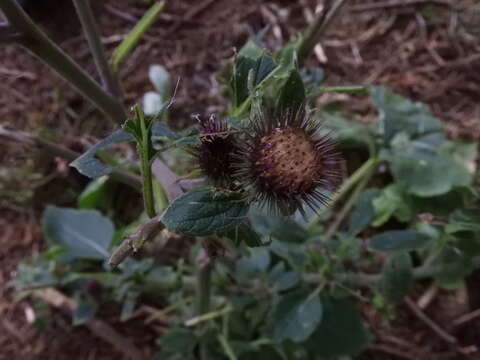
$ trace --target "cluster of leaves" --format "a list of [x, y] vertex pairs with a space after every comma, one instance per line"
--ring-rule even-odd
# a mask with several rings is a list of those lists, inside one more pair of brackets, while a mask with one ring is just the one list
[[[370, 171], [362, 172], [363, 164], [345, 183], [354, 185], [341, 193], [351, 197], [343, 202], [354, 207], [346, 213], [345, 226], [328, 235], [319, 219], [328, 225], [334, 213], [325, 211], [320, 218], [314, 213], [305, 218], [296, 214], [289, 219], [264, 214], [249, 206], [234, 194], [221, 194], [204, 187], [190, 191], [170, 204], [162, 214], [162, 221], [170, 231], [191, 236], [217, 236], [233, 260], [219, 259], [213, 272], [211, 312], [196, 317], [192, 304], [194, 265], [200, 246], [199, 242], [191, 248], [188, 261], [181, 260], [168, 266], [157, 264], [152, 260], [128, 260], [112, 272], [106, 263], [109, 252], [129, 229], [119, 228], [116, 233], [112, 222], [95, 210], [80, 210], [49, 207], [43, 217], [44, 232], [50, 249], [33, 263], [20, 266], [15, 284], [21, 291], [48, 285], [60, 286], [74, 296], [80, 304], [73, 320], [77, 324], [93, 316], [107, 299], [116, 301], [120, 305], [121, 319], [128, 319], [142, 295], [156, 296], [159, 306], [168, 302], [173, 326], [159, 341], [162, 351], [155, 359], [195, 359], [200, 347], [212, 359], [280, 359], [333, 358], [356, 355], [365, 348], [372, 336], [363, 324], [358, 307], [350, 298], [360, 286], [368, 286], [382, 303], [397, 303], [408, 293], [415, 278], [431, 276], [443, 286], [453, 286], [480, 263], [480, 231], [478, 211], [472, 210], [476, 197], [471, 166], [476, 155], [474, 146], [445, 139], [441, 125], [423, 105], [412, 102], [379, 87], [321, 88], [322, 73], [320, 69], [297, 69], [294, 45], [288, 45], [273, 57], [250, 41], [239, 53], [226, 78], [226, 95], [232, 102], [228, 117], [232, 126], [241, 126], [248, 116], [251, 105], [258, 102], [276, 109], [304, 103], [320, 91], [362, 92], [370, 95], [379, 115], [377, 122], [367, 125], [347, 120], [348, 115], [326, 108], [322, 112], [327, 128], [332, 129], [347, 157], [351, 153], [364, 154], [365, 164], [372, 164]], [[113, 168], [102, 163], [95, 155], [113, 143], [145, 140], [145, 133], [131, 120], [125, 127], [102, 141], [72, 163], [81, 173], [96, 179], [81, 197], [82, 205], [92, 207], [98, 205]], [[151, 161], [166, 149], [187, 147], [198, 142], [197, 136], [188, 131], [178, 133], [147, 117], [147, 128], [152, 147], [148, 147], [147, 161]], [[364, 275], [361, 270], [372, 266], [380, 269], [377, 275]], [[361, 181], [373, 173], [377, 174], [374, 181]], [[379, 260], [385, 253], [388, 259], [382, 264]], [[100, 288], [100, 295], [92, 289], [92, 284]], [[368, 247], [361, 246], [367, 238]]]

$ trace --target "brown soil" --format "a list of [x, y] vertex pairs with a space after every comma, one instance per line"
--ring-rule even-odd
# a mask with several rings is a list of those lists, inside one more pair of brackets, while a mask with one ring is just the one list
[[[453, 12], [445, 6], [408, 6], [368, 9], [369, 4], [391, 2], [352, 0], [332, 25], [308, 65], [325, 67], [327, 74], [326, 84], [379, 84], [387, 86], [415, 100], [426, 102], [440, 119], [447, 124], [450, 137], [480, 140], [480, 109], [478, 105], [480, 89], [480, 30], [473, 18], [480, 18], [479, 10]], [[266, 46], [274, 50], [305, 27], [315, 8], [315, 0], [284, 1], [227, 0], [171, 1], [165, 11], [124, 65], [121, 72], [127, 104], [138, 102], [144, 92], [152, 89], [147, 77], [149, 64], [160, 64], [166, 67], [174, 78], [180, 78], [180, 86], [171, 114], [171, 126], [181, 127], [189, 123], [192, 114], [207, 114], [219, 112], [224, 106], [216, 76], [248, 38], [267, 26]], [[66, 144], [80, 137], [89, 141], [92, 136], [101, 137], [112, 129], [92, 106], [41, 63], [16, 46], [9, 45], [0, 47], [0, 123], [41, 134]], [[69, 181], [61, 159], [31, 158], [31, 149], [21, 145], [2, 144], [1, 164], [15, 169], [16, 178], [10, 179], [10, 194], [0, 205], [0, 283], [5, 284], [15, 276], [16, 265], [22, 260], [38, 253], [44, 246], [38, 222], [39, 212], [49, 197], [38, 197], [38, 177], [25, 177], [19, 169], [31, 169], [25, 173], [38, 173], [41, 179], [53, 174], [54, 181]], [[0, 294], [0, 359], [107, 359], [122, 358], [120, 354], [83, 327], [70, 327], [68, 318], [53, 310], [47, 331], [39, 333], [28, 320], [35, 311], [31, 301], [14, 302], [10, 291], [2, 287]], [[366, 308], [365, 313], [377, 338], [373, 346], [359, 359], [467, 359], [468, 348], [450, 346], [407, 309], [401, 308], [399, 317], [388, 327]], [[94, 74], [94, 66], [72, 9], [63, 3], [62, 8], [55, 7], [32, 14], [50, 36], [89, 73]], [[142, 0], [108, 0], [95, 10], [106, 46], [110, 52], [149, 6]], [[121, 326], [121, 332], [130, 337], [150, 355], [156, 350], [151, 334], [145, 334], [143, 324], [132, 322]], [[335, 101], [344, 103], [357, 113], [370, 116], [372, 112], [367, 102], [349, 96], [330, 96], [319, 97], [319, 104]], [[454, 312], [437, 312], [451, 295], [443, 292], [437, 295], [427, 312], [444, 326], [460, 315]], [[465, 0], [457, 3], [471, 9], [474, 1]], [[56, 202], [65, 204], [72, 200], [66, 195]], [[476, 351], [471, 359], [480, 357]]]

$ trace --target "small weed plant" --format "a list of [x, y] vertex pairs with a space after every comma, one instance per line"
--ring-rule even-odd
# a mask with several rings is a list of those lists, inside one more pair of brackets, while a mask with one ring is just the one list
[[[75, 159], [70, 165], [92, 180], [78, 198], [78, 208], [47, 207], [41, 220], [48, 249], [36, 258], [19, 265], [14, 285], [20, 297], [28, 296], [40, 287], [56, 287], [75, 299], [78, 305], [72, 315], [74, 324], [86, 323], [112, 301], [118, 305], [120, 319], [126, 322], [145, 301], [161, 308], [170, 328], [158, 340], [160, 351], [153, 359], [348, 359], [362, 352], [374, 337], [362, 320], [360, 306], [368, 303], [389, 318], [395, 314], [394, 305], [402, 301], [418, 279], [431, 279], [446, 289], [460, 285], [466, 276], [480, 266], [480, 219], [475, 181], [476, 145], [446, 139], [443, 126], [423, 104], [415, 103], [378, 86], [323, 87], [323, 69], [303, 66], [323, 27], [341, 2], [328, 9], [304, 35], [273, 54], [263, 49], [260, 37], [247, 42], [220, 77], [228, 110], [199, 120], [193, 127], [176, 132], [167, 126], [170, 105], [174, 100], [170, 76], [162, 66], [152, 65], [149, 76], [156, 90], [145, 94], [142, 105], [135, 105], [128, 115], [122, 104], [115, 71], [162, 9], [162, 4], [155, 4], [113, 55], [111, 63], [105, 62], [103, 51], [96, 49], [98, 35], [89, 26], [90, 13], [82, 0], [74, 1], [99, 68], [103, 70], [104, 90], [90, 79], [86, 82], [74, 64], [45, 37], [12, 0], [0, 0], [0, 6], [10, 22], [10, 39], [23, 45], [67, 79], [111, 119], [121, 124], [120, 128]], [[315, 97], [324, 92], [338, 92], [370, 98], [378, 118], [369, 124], [352, 119], [358, 116], [333, 105], [315, 109]], [[124, 223], [107, 200], [109, 189], [117, 180], [128, 184], [143, 197], [145, 213], [132, 223]], [[127, 161], [108, 153], [108, 147], [125, 141], [137, 146], [138, 162]], [[181, 248], [183, 256], [161, 257], [167, 248]]]

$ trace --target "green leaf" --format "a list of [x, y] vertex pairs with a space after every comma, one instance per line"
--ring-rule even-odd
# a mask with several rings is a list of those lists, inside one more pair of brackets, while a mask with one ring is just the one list
[[313, 333], [305, 344], [306, 348], [315, 353], [316, 356], [325, 357], [331, 357], [351, 355], [356, 355], [365, 349], [372, 337], [370, 333], [364, 326], [358, 311], [355, 306], [345, 299], [333, 299], [329, 297], [322, 298], [323, 310], [323, 319], [319, 326]]
[[160, 338], [159, 343], [162, 348], [162, 351], [172, 354], [181, 353], [191, 352], [197, 343], [197, 338], [195, 334], [192, 330], [184, 328], [172, 328], [167, 332]]
[[252, 209], [249, 214], [250, 221], [254, 230], [265, 236], [271, 236], [283, 242], [294, 243], [303, 243], [308, 239], [309, 235], [308, 231], [293, 220], [284, 217], [264, 214], [256, 209]]
[[242, 258], [236, 262], [236, 272], [250, 280], [252, 275], [255, 275], [266, 270], [270, 266], [271, 258], [269, 250], [263, 247], [258, 248], [254, 248], [250, 249], [250, 256]]
[[98, 308], [98, 304], [91, 297], [82, 295], [80, 292], [77, 292], [75, 298], [77, 305], [72, 314], [73, 320], [73, 325], [79, 325], [84, 324], [89, 321], [94, 317], [96, 313]]
[[204, 236], [223, 232], [229, 228], [239, 225], [245, 220], [248, 209], [248, 205], [236, 194], [229, 195], [222, 193], [216, 193], [209, 189], [204, 188], [191, 191], [177, 199], [167, 208], [162, 218], [163, 222], [168, 229], [175, 232], [196, 236]]
[[412, 102], [404, 97], [392, 93], [382, 87], [372, 86], [370, 89], [372, 100], [379, 112], [379, 119], [382, 126], [383, 133], [386, 144], [389, 144], [395, 135], [400, 132], [405, 132], [412, 138], [434, 132], [442, 132], [443, 129], [441, 124], [431, 113], [425, 104]]
[[273, 313], [273, 340], [280, 342], [286, 340], [290, 340], [294, 342], [300, 342], [306, 340], [318, 326], [322, 319], [322, 306], [317, 291], [309, 295], [303, 292], [298, 293], [291, 293], [282, 297], [276, 306]]
[[446, 233], [451, 234], [462, 232], [469, 232], [480, 233], [480, 209], [458, 209], [450, 216], [449, 223], [445, 228]]
[[264, 54], [255, 60], [249, 57], [241, 56], [237, 57], [234, 66], [234, 73], [231, 81], [231, 85], [233, 90], [235, 102], [235, 106], [238, 107], [250, 96], [249, 87], [249, 81], [251, 82], [251, 86], [255, 88], [268, 79], [276, 67], [276, 65], [272, 57]]
[[306, 98], [306, 94], [302, 78], [300, 74], [297, 70], [292, 70], [282, 89], [281, 90], [278, 102], [278, 107], [280, 112], [290, 110], [296, 111], [301, 108], [305, 103]]
[[90, 209], [106, 204], [107, 199], [106, 194], [106, 185], [109, 178], [108, 176], [103, 176], [96, 179], [92, 180], [79, 196], [78, 201], [78, 207], [82, 209]]
[[288, 76], [292, 70], [298, 67], [297, 60], [296, 45], [298, 44], [292, 43], [288, 43], [276, 54], [275, 59], [279, 66], [275, 70], [273, 76], [278, 79], [284, 78]]
[[413, 230], [393, 230], [381, 233], [371, 238], [369, 242], [369, 245], [373, 250], [385, 252], [400, 251], [409, 251], [422, 248], [428, 244], [431, 240], [429, 236]]
[[349, 233], [354, 236], [371, 224], [371, 223], [375, 218], [375, 210], [372, 203], [375, 198], [380, 194], [380, 189], [368, 189], [361, 193], [356, 202], [350, 216], [348, 228], [349, 228]]
[[372, 225], [376, 227], [383, 225], [394, 215], [398, 221], [405, 223], [411, 220], [413, 213], [411, 206], [411, 201], [408, 196], [406, 196], [398, 184], [392, 184], [383, 189], [381, 195], [373, 200], [373, 206], [375, 211], [376, 217]]
[[300, 72], [307, 96], [311, 96], [315, 94], [314, 93], [321, 90], [321, 85], [325, 77], [325, 69], [317, 67], [312, 68], [304, 68], [300, 69]]
[[17, 268], [15, 278], [10, 282], [18, 291], [24, 288], [33, 287], [54, 286], [59, 283], [58, 274], [55, 274], [55, 261], [46, 261], [40, 258], [36, 258], [33, 263], [20, 263]]
[[405, 188], [408, 193], [421, 197], [430, 197], [445, 194], [457, 186], [465, 186], [470, 184], [472, 177], [466, 168], [447, 155], [441, 155], [430, 149], [424, 148], [424, 145], [417, 142], [412, 142], [394, 149], [393, 155], [390, 159], [391, 170], [396, 181]]
[[379, 284], [379, 289], [382, 295], [388, 300], [396, 303], [401, 302], [411, 289], [413, 285], [413, 279], [412, 262], [410, 256], [406, 251], [401, 253], [396, 253], [388, 258], [383, 267], [381, 278]]
[[234, 64], [234, 71], [231, 82], [231, 86], [233, 91], [234, 97], [234, 106], [238, 107], [246, 100], [249, 95], [248, 86], [248, 75], [250, 71], [255, 67], [256, 61], [251, 58], [243, 56], [238, 56]]
[[121, 63], [132, 51], [137, 45], [141, 38], [150, 28], [154, 23], [160, 14], [163, 10], [165, 3], [164, 1], [154, 3], [129, 33], [125, 39], [120, 43], [114, 51], [112, 55], [111, 61], [113, 69], [117, 71]]
[[475, 197], [474, 191], [472, 193], [473, 188], [469, 186], [463, 186], [459, 187], [456, 187], [447, 193], [439, 196], [425, 198], [412, 196], [412, 200], [415, 213], [430, 213], [438, 217], [447, 217], [457, 209], [462, 208]]
[[264, 53], [264, 50], [258, 46], [256, 42], [253, 40], [249, 40], [242, 48], [239, 52], [238, 55], [250, 58], [254, 60], [256, 60], [261, 57]]
[[[122, 167], [122, 165], [114, 166], [107, 166], [99, 159], [95, 156], [97, 152], [111, 145], [124, 142], [135, 141], [134, 135], [122, 129], [116, 131], [104, 139], [100, 141], [76, 159], [70, 163], [70, 166], [74, 167], [82, 174], [91, 178], [97, 178], [108, 174], [117, 169]], [[175, 139], [180, 136], [174, 132], [164, 124], [160, 123], [154, 123], [151, 130], [152, 134], [152, 140], [162, 137]], [[162, 112], [165, 108], [165, 103], [162, 110]]]
[[450, 247], [444, 249], [437, 260], [436, 260], [434, 265], [440, 269], [439, 273], [435, 274], [434, 278], [439, 285], [446, 288], [454, 288], [462, 284], [466, 276], [474, 270], [475, 266], [472, 262], [471, 256], [476, 254], [468, 254]]
[[123, 130], [118, 130], [99, 142], [73, 161], [70, 165], [78, 170], [82, 174], [91, 178], [97, 178], [111, 173], [115, 169], [120, 166], [108, 167], [103, 164], [102, 161], [95, 157], [95, 154], [99, 151], [113, 144], [124, 142], [133, 141], [134, 139], [132, 135]]
[[45, 211], [42, 218], [42, 225], [44, 234], [50, 245], [57, 245], [67, 250], [60, 256], [66, 261], [70, 261], [77, 258], [104, 259], [108, 258], [110, 254], [107, 250], [112, 239], [114, 228], [110, 220], [102, 216], [98, 211], [88, 210], [80, 210], [50, 206]]
[[324, 119], [326, 127], [331, 130], [332, 137], [340, 143], [343, 148], [348, 149], [353, 149], [364, 148], [368, 150], [371, 156], [375, 155], [376, 151], [376, 142], [374, 134], [370, 127], [357, 121], [348, 119], [337, 111], [334, 112], [324, 111], [319, 116]]
[[256, 232], [246, 223], [243, 223], [239, 225], [228, 229], [225, 233], [221, 234], [221, 235], [226, 237], [234, 241], [237, 246], [243, 241], [247, 246], [252, 247], [257, 247], [263, 245], [260, 235]]
[[298, 285], [301, 279], [299, 274], [294, 271], [285, 271], [285, 262], [281, 261], [270, 271], [269, 275], [269, 279], [272, 284], [273, 290], [279, 292], [288, 290]]

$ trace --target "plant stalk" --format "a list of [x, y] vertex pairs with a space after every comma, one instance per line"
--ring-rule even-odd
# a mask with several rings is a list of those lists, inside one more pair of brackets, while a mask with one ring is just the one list
[[15, 0], [0, 0], [0, 8], [7, 18], [11, 26], [22, 35], [17, 39], [18, 43], [24, 47], [37, 57], [48, 65], [73, 86], [114, 122], [121, 123], [126, 119], [126, 114], [123, 106], [119, 100], [111, 96], [106, 92], [92, 79], [69, 57], [40, 30], [27, 15]]
[[150, 137], [151, 133], [150, 128], [146, 123], [145, 116], [140, 106], [136, 105], [134, 109], [135, 110], [136, 120], [140, 122], [141, 136], [141, 144], [137, 144], [139, 154], [141, 163], [141, 172], [143, 184], [143, 191], [144, 207], [149, 218], [155, 217], [155, 210], [153, 186], [152, 179], [151, 156], [150, 150], [151, 148], [151, 141]]
[[[211, 285], [211, 275], [213, 266], [213, 262], [208, 258], [205, 264], [197, 264], [196, 287], [196, 295], [195, 312], [197, 315], [197, 317], [207, 313], [209, 310], [210, 305]], [[200, 360], [209, 360], [208, 351], [206, 345], [202, 345], [200, 348]]]
[[370, 180], [373, 175], [375, 171], [375, 167], [372, 167], [364, 178], [359, 182], [357, 186], [348, 200], [344, 205], [327, 230], [324, 237], [324, 241], [327, 242], [333, 235], [341, 224], [344, 219], [351, 209], [355, 202], [358, 197], [364, 189]]
[[377, 166], [381, 159], [376, 157], [373, 157], [368, 160], [359, 168], [342, 184], [340, 188], [333, 196], [329, 206], [324, 208], [324, 209], [314, 216], [307, 226], [308, 228], [312, 228], [326, 212], [330, 208], [334, 207], [358, 182], [366, 176]]
[[326, 29], [331, 23], [334, 18], [338, 13], [341, 8], [348, 0], [337, 0], [334, 4], [330, 6], [326, 6], [325, 9], [317, 14], [313, 22], [306, 31], [304, 36], [299, 45], [297, 50], [298, 60], [300, 67], [303, 65], [306, 59], [311, 53], [315, 46], [319, 41], [321, 37]]
[[196, 299], [196, 311], [195, 311], [197, 315], [203, 315], [209, 311], [210, 301], [211, 275], [213, 264], [210, 260], [205, 264], [199, 265], [197, 271]]
[[89, 0], [73, 0], [77, 13], [82, 25], [83, 30], [91, 51], [104, 88], [108, 91], [110, 95], [118, 99], [122, 99], [122, 90], [117, 76], [112, 72], [105, 54], [105, 49], [101, 40], [96, 22], [90, 5]]

